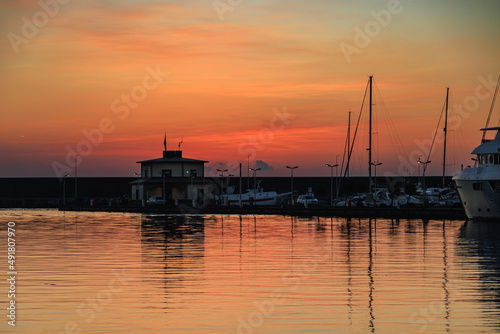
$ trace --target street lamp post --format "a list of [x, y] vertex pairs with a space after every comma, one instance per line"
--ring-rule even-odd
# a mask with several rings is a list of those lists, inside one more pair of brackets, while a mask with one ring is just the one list
[[224, 186], [224, 173], [229, 171], [227, 170], [229, 169], [217, 169], [217, 171], [221, 172], [220, 176], [221, 176], [222, 183], [221, 196], [221, 203], [223, 206], [223, 202]]
[[293, 192], [294, 194], [293, 181], [293, 170], [297, 168], [298, 168], [298, 166], [290, 167], [292, 166], [287, 166], [285, 167], [291, 170], [291, 203], [293, 206], [294, 202], [294, 196]]
[[[331, 171], [331, 202], [331, 206], [333, 206], [333, 168], [337, 168], [338, 166], [338, 164], [333, 165], [329, 164], [325, 164], [325, 166], [329, 167]], [[337, 185], [336, 186], [337, 188]], [[337, 192], [338, 194], [338, 191]]]
[[228, 174], [227, 176], [226, 191], [227, 193], [227, 190], [229, 187], [231, 180], [230, 178], [236, 176], [233, 174]]
[[249, 172], [250, 170], [254, 172], [254, 205], [256, 205], [256, 187], [257, 189], [256, 182], [256, 172], [259, 170], [261, 170], [261, 168], [249, 168]]
[[68, 175], [70, 174], [65, 174], [63, 177], [63, 206], [67, 205], [66, 204], [66, 177], [70, 176]]
[[417, 186], [420, 181], [420, 163], [422, 155], [419, 155], [418, 158], [417, 165], [418, 169]]
[[338, 198], [339, 194], [339, 183], [338, 168], [339, 164], [338, 163], [338, 157], [341, 155], [336, 155], [336, 165], [335, 169], [336, 185], [336, 194], [335, 198]]
[[376, 192], [377, 186], [377, 166], [379, 166], [383, 164], [379, 162], [374, 162], [376, 163], [371, 163], [375, 168], [375, 174], [374, 179], [375, 186], [374, 188]]
[[75, 202], [77, 198], [77, 166], [78, 166], [77, 162], [78, 154], [76, 154], [75, 157]]
[[241, 209], [242, 205], [242, 165], [240, 162], [239, 167], [239, 206]]
[[190, 171], [186, 171], [186, 174], [188, 174], [190, 178], [191, 184], [191, 188], [193, 188], [193, 179], [194, 177], [192, 172]]
[[[142, 177], [142, 173], [134, 172], [134, 175], [138, 177], [138, 179]], [[139, 192], [137, 191], [137, 187], [136, 190], [136, 200], [142, 200], [139, 197]], [[141, 196], [144, 197], [144, 196], [145, 195]], [[143, 205], [144, 207], [144, 202]]]
[[247, 158], [247, 169], [248, 167], [247, 174], [247, 190], [251, 189], [250, 188], [250, 172], [249, 161], [251, 154], [249, 154]]
[[422, 186], [424, 198], [424, 205], [426, 201], [426, 192], [425, 175], [427, 165], [432, 161], [426, 161], [424, 162], [420, 160], [417, 161], [418, 164], [422, 164], [424, 165], [423, 167], [422, 182]]

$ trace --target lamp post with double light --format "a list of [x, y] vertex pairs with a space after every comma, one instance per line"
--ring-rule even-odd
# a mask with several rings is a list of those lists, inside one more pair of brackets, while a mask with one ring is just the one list
[[377, 166], [379, 166], [383, 164], [380, 162], [374, 162], [370, 164], [375, 167], [374, 185], [375, 186], [374, 188], [375, 192], [377, 188]]
[[420, 177], [420, 163], [422, 155], [420, 155], [418, 156], [417, 167], [418, 167], [417, 174], [418, 172], [417, 177], [417, 185], [421, 182]]
[[286, 168], [291, 170], [291, 205], [294, 205], [294, 196], [293, 179], [293, 171], [299, 167], [297, 166], [292, 166], [294, 167], [288, 166], [286, 166]]
[[224, 187], [224, 173], [229, 171], [227, 170], [229, 169], [217, 169], [218, 172], [221, 172], [220, 176], [221, 178], [222, 183], [221, 196], [221, 204], [223, 204]]
[[250, 171], [249, 162], [251, 154], [249, 154], [247, 158], [247, 169], [248, 167], [247, 176], [247, 190], [251, 189], [250, 188]]
[[77, 162], [78, 154], [76, 154], [75, 157], [75, 202], [77, 199], [77, 176], [78, 178], [77, 169], [78, 164]]
[[[325, 166], [329, 167], [331, 171], [331, 201], [330, 205], [333, 206], [333, 192], [334, 194], [333, 187], [333, 168], [337, 168], [338, 166], [338, 164], [333, 165], [329, 164], [325, 164]], [[337, 183], [336, 186], [337, 188]], [[337, 192], [338, 194], [338, 191]]]
[[426, 204], [426, 200], [427, 198], [426, 193], [426, 189], [425, 176], [427, 165], [432, 162], [430, 161], [426, 161], [424, 162], [420, 160], [418, 160], [417, 163], [419, 164], [423, 164], [422, 182], [422, 186], [424, 198], [424, 204]]
[[67, 205], [66, 204], [66, 178], [71, 174], [65, 174], [63, 177], [63, 206]]

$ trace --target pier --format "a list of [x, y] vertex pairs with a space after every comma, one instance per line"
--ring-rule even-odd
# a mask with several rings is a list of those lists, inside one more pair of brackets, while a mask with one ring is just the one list
[[148, 207], [132, 206], [70, 206], [58, 208], [63, 211], [118, 212], [138, 213], [151, 214], [166, 214], [170, 215], [177, 214], [194, 215], [198, 214], [205, 215], [277, 215], [307, 217], [334, 217], [357, 218], [377, 218], [400, 219], [431, 219], [466, 220], [467, 218], [463, 208], [455, 208], [433, 207], [426, 208], [418, 207], [396, 208], [386, 207], [382, 208], [378, 207], [346, 207], [312, 206], [306, 208], [302, 206], [251, 206], [237, 207], [213, 206], [202, 208], [194, 208], [185, 204], [181, 204], [177, 206], [152, 206]]

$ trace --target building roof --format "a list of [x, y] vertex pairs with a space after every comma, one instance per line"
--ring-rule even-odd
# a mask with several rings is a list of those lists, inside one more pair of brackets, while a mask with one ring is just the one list
[[141, 161], [137, 161], [137, 163], [177, 163], [181, 162], [198, 163], [206, 163], [209, 161], [200, 160], [185, 158], [182, 157], [182, 151], [178, 150], [176, 151], [163, 151], [163, 157], [161, 158], [146, 160]]
[[174, 184], [208, 184], [218, 182], [211, 178], [205, 178], [199, 177], [192, 180], [188, 177], [171, 177], [164, 180], [160, 177], [156, 177], [152, 178], [139, 178], [133, 181], [129, 182], [129, 184], [160, 184], [160, 185], [164, 182], [169, 185]]
[[171, 157], [173, 158], [161, 158], [146, 160], [141, 161], [137, 161], [137, 163], [158, 163], [167, 162], [165, 163], [174, 162], [183, 162], [202, 163], [208, 163], [208, 161], [194, 159], [175, 157]]

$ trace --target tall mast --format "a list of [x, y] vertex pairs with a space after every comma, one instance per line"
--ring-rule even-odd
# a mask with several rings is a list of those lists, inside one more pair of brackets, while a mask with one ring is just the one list
[[443, 160], [443, 174], [442, 179], [443, 189], [445, 186], [446, 164], [446, 156], [447, 136], [447, 129], [448, 111], [448, 107], [449, 91], [449, 87], [447, 87], [446, 101], [445, 114], [444, 136], [444, 141]]
[[372, 164], [372, 80], [373, 76], [370, 76], [369, 79], [370, 92], [369, 97], [369, 149], [368, 147], [369, 154], [369, 191], [371, 194], [372, 188], [372, 168], [371, 170]]
[[[495, 103], [497, 94], [499, 89], [500, 83], [500, 76], [499, 76], [496, 87], [495, 92], [493, 97], [492, 102], [488, 116], [485, 127], [483, 128], [488, 128], [492, 113]], [[485, 139], [486, 131], [483, 131], [483, 133], [481, 143], [485, 143]], [[500, 125], [500, 119], [498, 125], [499, 127]]]
[[[347, 148], [348, 156], [350, 153], [350, 128], [351, 114], [351, 110], [349, 110], [348, 121], [348, 127], [347, 138], [347, 142], [348, 150]], [[349, 164], [347, 164], [347, 169], [346, 173], [349, 178]]]

